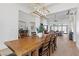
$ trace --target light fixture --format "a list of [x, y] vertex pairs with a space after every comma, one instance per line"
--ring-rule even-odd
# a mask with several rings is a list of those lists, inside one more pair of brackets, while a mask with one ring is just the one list
[[55, 13], [55, 18], [54, 22], [57, 22], [56, 18], [56, 14]]
[[33, 13], [36, 14], [40, 14], [39, 17], [40, 15], [45, 16], [50, 12], [47, 7], [48, 6], [41, 6], [39, 7], [34, 7], [34, 9]]

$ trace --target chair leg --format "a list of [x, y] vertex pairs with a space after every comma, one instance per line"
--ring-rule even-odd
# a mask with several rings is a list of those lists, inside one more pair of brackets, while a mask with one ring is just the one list
[[50, 48], [49, 46], [48, 55], [49, 57], [50, 55]]
[[54, 51], [54, 44], [52, 44], [52, 54]]
[[51, 49], [51, 45], [49, 45], [49, 50], [48, 51], [50, 57], [51, 52], [50, 54]]
[[55, 38], [53, 42], [54, 46], [54, 50], [56, 50], [57, 46], [56, 44], [56, 40]]

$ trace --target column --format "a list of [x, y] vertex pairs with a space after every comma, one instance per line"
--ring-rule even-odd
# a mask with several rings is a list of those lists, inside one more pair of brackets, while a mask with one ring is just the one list
[[76, 44], [79, 49], [79, 8], [77, 8], [76, 20], [75, 24], [76, 22]]

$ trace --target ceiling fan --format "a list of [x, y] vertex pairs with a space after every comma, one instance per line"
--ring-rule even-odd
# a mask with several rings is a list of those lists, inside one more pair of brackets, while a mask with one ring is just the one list
[[67, 15], [73, 15], [73, 12], [70, 10], [68, 10], [66, 14]]
[[55, 13], [55, 18], [54, 22], [58, 22], [58, 20], [56, 20], [56, 15]]
[[66, 14], [67, 15], [72, 15], [77, 13], [77, 11], [72, 12], [72, 10], [68, 10]]
[[66, 14], [67, 15], [71, 14], [70, 13], [70, 10], [68, 10]]

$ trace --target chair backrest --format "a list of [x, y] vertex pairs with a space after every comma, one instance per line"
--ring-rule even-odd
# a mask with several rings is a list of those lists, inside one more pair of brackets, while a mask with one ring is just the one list
[[52, 42], [54, 39], [54, 35], [52, 33], [50, 39]]
[[42, 55], [49, 55], [49, 47], [50, 37], [48, 33], [45, 37], [44, 44], [43, 42], [42, 49]]
[[45, 39], [45, 42], [49, 42], [50, 40], [50, 35], [48, 34]]
[[19, 38], [22, 38], [30, 36], [28, 34], [28, 30], [26, 30], [20, 29], [19, 32]]
[[32, 36], [36, 36], [36, 32], [31, 32]]
[[50, 34], [46, 35], [45, 40], [43, 44], [43, 47], [47, 47], [46, 46], [48, 47], [50, 40], [50, 36], [48, 35]]

